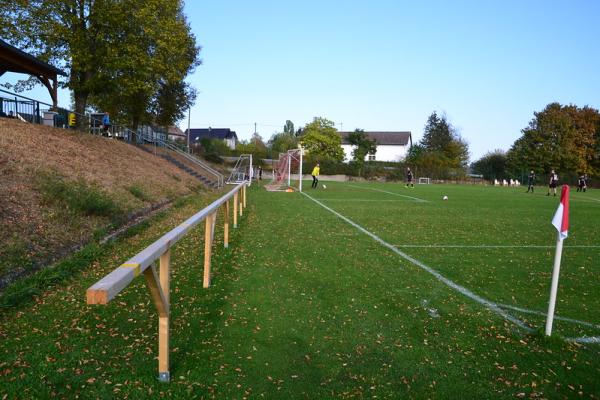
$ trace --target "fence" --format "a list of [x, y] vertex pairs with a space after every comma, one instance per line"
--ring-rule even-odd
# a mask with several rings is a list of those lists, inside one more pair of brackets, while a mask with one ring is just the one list
[[[191, 217], [146, 248], [86, 290], [87, 304], [107, 304], [120, 292], [124, 289], [139, 275], [143, 274], [159, 316], [159, 355], [158, 359], [159, 381], [166, 382], [170, 381], [169, 360], [169, 329], [170, 307], [169, 294], [170, 278], [170, 255], [171, 247], [197, 225], [205, 220], [203, 288], [209, 287], [212, 249], [217, 213], [222, 208], [224, 219], [224, 247], [228, 248], [229, 238], [229, 224], [230, 200], [233, 199], [233, 227], [237, 228], [237, 217], [243, 215], [243, 210], [246, 206], [246, 194], [247, 182], [243, 182], [225, 195]], [[157, 274], [154, 264], [158, 259], [160, 263], [160, 274]]]

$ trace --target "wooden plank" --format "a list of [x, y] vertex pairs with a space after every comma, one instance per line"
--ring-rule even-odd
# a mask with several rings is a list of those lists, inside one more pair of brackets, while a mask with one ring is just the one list
[[[117, 294], [131, 283], [136, 276], [143, 272], [172, 246], [188, 232], [202, 221], [209, 215], [215, 213], [221, 205], [228, 201], [233, 197], [238, 198], [238, 194], [244, 184], [243, 183], [238, 185], [225, 195], [191, 217], [177, 227], [173, 229], [149, 246], [110, 273], [90, 287], [86, 293], [86, 300], [88, 304], [106, 304], [114, 298]], [[234, 227], [237, 226], [237, 217], [234, 217]], [[131, 268], [130, 265], [135, 265], [135, 268]]]
[[223, 204], [224, 221], [224, 248], [228, 248], [229, 240], [229, 214], [230, 210], [229, 201], [228, 201]]
[[213, 216], [211, 215], [206, 218], [205, 229], [205, 236], [204, 259], [203, 287], [207, 289], [210, 285], [210, 275], [211, 261], [212, 239], [212, 233], [211, 235], [212, 227], [212, 222]]
[[238, 194], [237, 191], [234, 195], [234, 199], [233, 201], [234, 205], [233, 214], [233, 227], [236, 228], [237, 228], [238, 213]]
[[243, 196], [243, 205], [245, 209], [247, 206], [247, 186], [245, 186], [242, 188]]
[[239, 216], [242, 217], [243, 215], [243, 187], [239, 196]]

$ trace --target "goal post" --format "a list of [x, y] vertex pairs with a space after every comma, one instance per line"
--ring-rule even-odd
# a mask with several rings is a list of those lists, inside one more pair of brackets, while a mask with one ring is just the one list
[[430, 178], [426, 177], [419, 177], [418, 182], [420, 184], [430, 184], [431, 182], [430, 183]]
[[279, 154], [279, 158], [273, 170], [273, 180], [267, 185], [265, 185], [266, 189], [270, 191], [284, 191], [288, 189], [294, 189], [302, 192], [302, 166], [303, 152], [301, 148], [288, 150], [287, 152]]

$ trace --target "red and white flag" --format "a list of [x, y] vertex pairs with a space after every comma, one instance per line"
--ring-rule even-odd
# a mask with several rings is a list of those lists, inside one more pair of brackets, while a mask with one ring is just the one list
[[569, 217], [569, 185], [564, 185], [562, 186], [560, 202], [557, 210], [552, 220], [552, 224], [555, 226], [559, 233], [561, 239], [564, 239], [568, 237]]

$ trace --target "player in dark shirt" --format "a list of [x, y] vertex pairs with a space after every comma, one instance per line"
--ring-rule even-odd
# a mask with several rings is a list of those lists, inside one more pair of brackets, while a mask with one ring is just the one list
[[577, 192], [586, 192], [587, 186], [587, 175], [583, 174], [578, 179], [578, 183]]
[[558, 175], [554, 172], [556, 171], [552, 170], [550, 175], [549, 186], [547, 196], [549, 196], [551, 191], [553, 191], [555, 197], [556, 195], [556, 189], [558, 182]]
[[413, 178], [413, 174], [410, 168], [407, 167], [406, 174], [406, 183], [405, 187], [408, 188], [410, 184], [410, 187], [414, 188]]
[[528, 186], [527, 193], [528, 193], [531, 191], [532, 194], [534, 191], [534, 187], [536, 178], [535, 174], [533, 170], [532, 169], [530, 173], [528, 176]]

